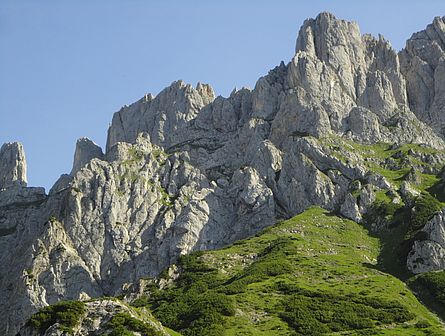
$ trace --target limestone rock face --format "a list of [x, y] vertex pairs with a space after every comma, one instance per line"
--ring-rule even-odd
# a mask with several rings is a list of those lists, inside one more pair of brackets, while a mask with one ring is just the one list
[[391, 117], [397, 108], [406, 104], [405, 85], [404, 80], [399, 71], [399, 64], [397, 55], [388, 42], [381, 35], [378, 40], [368, 35], [362, 36], [356, 23], [336, 19], [332, 14], [322, 13], [315, 19], [306, 20], [301, 29], [297, 41], [295, 57], [290, 65], [290, 81], [304, 90], [304, 94], [309, 96], [319, 102], [318, 110], [323, 111], [333, 131], [344, 131], [344, 118], [348, 116], [353, 106], [361, 106], [367, 108], [377, 115], [382, 122]]
[[134, 142], [140, 132], [146, 132], [150, 134], [155, 143], [166, 146], [172, 144], [176, 132], [187, 125], [191, 120], [195, 118], [199, 110], [215, 99], [213, 90], [209, 85], [199, 84], [194, 88], [181, 81], [177, 81], [167, 88], [162, 91], [158, 96], [154, 98], [149, 94], [132, 105], [124, 107], [114, 115], [112, 123], [108, 133], [107, 146], [107, 151], [117, 142]]
[[0, 294], [3, 317], [0, 327], [1, 333], [7, 335], [15, 335], [17, 328], [24, 322], [24, 317], [28, 316], [35, 311], [36, 307], [40, 307], [46, 303], [38, 293], [32, 295], [28, 289], [33, 285], [31, 280], [32, 274], [30, 270], [33, 253], [33, 244], [37, 244], [43, 228], [42, 219], [47, 198], [44, 188], [27, 188], [15, 186], [10, 188], [0, 191], [0, 252], [0, 261], [2, 266], [0, 270]]
[[102, 159], [104, 155], [101, 148], [92, 141], [87, 138], [81, 138], [77, 140], [76, 146], [73, 163], [73, 167], [71, 173], [73, 175], [94, 158]]
[[445, 90], [444, 86], [445, 80], [445, 17], [436, 17], [432, 24], [428, 25], [426, 29], [415, 34], [408, 40], [405, 48], [400, 52], [401, 68], [402, 72], [406, 78], [409, 105], [413, 112], [423, 121], [430, 125], [443, 137], [445, 134], [443, 128], [445, 125]]
[[26, 186], [27, 181], [26, 170], [27, 169], [25, 156], [22, 144], [16, 142], [12, 143], [7, 143], [2, 146], [0, 150], [0, 190], [6, 188], [16, 185], [17, 186]]
[[[411, 111], [410, 96], [397, 54], [383, 37], [361, 36], [357, 24], [337, 19], [331, 14], [323, 13], [305, 22], [297, 39], [295, 56], [288, 64], [282, 63], [258, 80], [253, 90], [245, 88], [233, 91], [228, 98], [216, 97], [210, 86], [202, 84], [193, 87], [180, 81], [174, 83], [154, 97], [149, 94], [114, 114], [108, 133], [106, 153], [88, 139], [80, 139], [77, 144], [71, 174], [62, 175], [47, 196], [42, 188], [26, 188], [24, 157], [21, 145], [3, 145], [0, 157], [0, 264], [9, 266], [0, 268], [0, 310], [0, 334], [15, 335], [29, 316], [39, 308], [63, 299], [78, 299], [120, 294], [143, 277], [154, 277], [181, 256], [195, 250], [218, 248], [251, 235], [283, 218], [289, 218], [315, 204], [358, 221], [375, 200], [377, 191], [397, 193], [397, 189], [383, 176], [370, 170], [367, 159], [350, 149], [339, 155], [334, 148], [349, 141], [371, 144], [378, 142], [423, 144], [436, 148], [444, 148], [444, 142]], [[422, 173], [445, 162], [445, 157], [420, 153], [416, 156]]]
[[353, 194], [348, 193], [343, 204], [341, 206], [340, 211], [342, 215], [359, 223], [362, 219], [362, 217], [357, 200], [357, 198], [352, 195]]
[[443, 269], [445, 268], [445, 210], [443, 210], [428, 221], [422, 230], [425, 233], [426, 239], [419, 241], [415, 241], [407, 259], [407, 266], [410, 271], [414, 273], [420, 273]]
[[[227, 98], [219, 97], [215, 99], [213, 91], [208, 85], [198, 85], [196, 89], [180, 81], [174, 83], [154, 98], [150, 95], [116, 113], [108, 133], [107, 150], [118, 141], [134, 142], [139, 132], [149, 133], [152, 142], [166, 148], [180, 147], [187, 144], [195, 147], [203, 142], [214, 149], [227, 146], [228, 142], [233, 142], [232, 134], [245, 135], [252, 123], [261, 124], [267, 134], [262, 138], [267, 138], [276, 146], [281, 149], [289, 136], [313, 135], [319, 137], [331, 133], [350, 136], [357, 141], [371, 143], [375, 141], [402, 143], [408, 142], [426, 143], [435, 147], [443, 147], [443, 142], [433, 132], [419, 131], [428, 129], [411, 111], [408, 102], [405, 78], [402, 73], [398, 55], [392, 48], [389, 42], [381, 36], [377, 38], [367, 35], [361, 35], [358, 24], [337, 19], [330, 13], [321, 13], [317, 18], [306, 20], [301, 28], [297, 39], [295, 56], [287, 65], [283, 62], [259, 80], [252, 91], [245, 89], [235, 91]], [[200, 152], [199, 160], [207, 160]]]

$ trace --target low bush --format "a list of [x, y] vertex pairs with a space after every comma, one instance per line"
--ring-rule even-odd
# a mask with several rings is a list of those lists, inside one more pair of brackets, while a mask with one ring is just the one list
[[331, 293], [315, 292], [300, 288], [292, 284], [278, 283], [276, 289], [283, 293], [288, 295], [282, 303], [276, 310], [282, 319], [300, 335], [321, 335], [327, 333], [366, 329], [370, 332], [378, 325], [383, 324], [402, 323], [413, 319], [415, 316], [404, 307], [397, 302], [374, 297], [365, 297], [358, 295], [336, 295]]
[[137, 332], [144, 336], [157, 336], [164, 335], [158, 331], [152, 326], [134, 317], [127, 313], [122, 312], [113, 316], [107, 324], [106, 328], [110, 330], [109, 336], [134, 336], [133, 332]]
[[427, 221], [432, 218], [435, 214], [441, 210], [442, 206], [440, 202], [428, 193], [424, 193], [417, 198], [413, 206], [410, 210], [410, 233], [412, 234], [423, 228]]
[[82, 317], [86, 312], [85, 303], [78, 301], [61, 301], [57, 303], [46, 307], [31, 316], [28, 324], [42, 333], [55, 323], [59, 323], [61, 329], [69, 333], [73, 333], [73, 328], [78, 325]]
[[235, 313], [232, 299], [228, 296], [211, 290], [204, 291], [193, 287], [187, 290], [177, 289], [166, 290], [164, 295], [158, 298], [154, 306], [154, 315], [165, 325], [179, 331], [185, 335], [206, 335], [213, 334], [217, 335], [217, 330], [224, 330], [224, 316], [231, 316]]
[[430, 272], [422, 274], [416, 277], [413, 283], [415, 286], [419, 287], [423, 290], [425, 290], [430, 293], [434, 300], [441, 304], [445, 309], [445, 271], [439, 271], [435, 272]]

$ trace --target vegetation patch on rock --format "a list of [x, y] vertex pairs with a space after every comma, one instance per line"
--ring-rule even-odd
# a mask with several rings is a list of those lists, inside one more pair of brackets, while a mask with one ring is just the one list
[[78, 301], [61, 301], [53, 305], [48, 306], [36, 313], [32, 315], [28, 323], [31, 326], [42, 333], [57, 322], [60, 326], [59, 329], [70, 334], [74, 333], [74, 328], [78, 325], [81, 319], [86, 313], [85, 303]]

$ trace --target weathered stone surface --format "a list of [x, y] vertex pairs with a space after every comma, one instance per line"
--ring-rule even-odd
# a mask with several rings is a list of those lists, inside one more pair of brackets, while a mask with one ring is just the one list
[[358, 137], [362, 137], [371, 143], [381, 140], [379, 117], [367, 109], [362, 107], [355, 107], [350, 111], [349, 117], [347, 121], [349, 130], [352, 132], [352, 136], [358, 135]]
[[426, 239], [421, 241], [415, 241], [407, 259], [407, 268], [414, 273], [420, 273], [442, 269], [445, 269], [445, 210], [443, 210], [436, 215], [430, 220], [429, 220], [421, 231], [425, 233]]
[[357, 199], [352, 194], [348, 193], [343, 204], [342, 204], [340, 209], [340, 213], [347, 218], [351, 219], [359, 223], [362, 219], [362, 215], [361, 215], [359, 207], [357, 203]]
[[112, 127], [108, 130], [107, 151], [118, 142], [134, 142], [140, 132], [146, 132], [150, 134], [154, 143], [165, 146], [170, 145], [174, 143], [174, 136], [177, 131], [187, 125], [190, 121], [196, 117], [200, 109], [214, 100], [215, 96], [212, 88], [208, 85], [199, 83], [195, 89], [191, 85], [187, 85], [181, 81], [177, 81], [153, 98], [151, 95], [147, 95], [132, 105], [123, 107], [120, 111], [115, 114], [112, 121]]
[[414, 34], [407, 42], [406, 46], [399, 54], [401, 62], [403, 75], [406, 77], [409, 106], [418, 117], [435, 129], [437, 133], [443, 137], [445, 134], [443, 129], [445, 125], [445, 89], [443, 83], [445, 83], [445, 17], [436, 17], [432, 24], [428, 25], [426, 29]]
[[104, 155], [101, 148], [88, 138], [81, 138], [77, 140], [76, 146], [73, 163], [73, 167], [71, 173], [72, 176], [94, 158], [102, 159]]
[[2, 146], [0, 150], [0, 190], [3, 189], [14, 186], [26, 186], [27, 183], [26, 168], [27, 170], [25, 156], [22, 144], [15, 142], [13, 143], [7, 143]]

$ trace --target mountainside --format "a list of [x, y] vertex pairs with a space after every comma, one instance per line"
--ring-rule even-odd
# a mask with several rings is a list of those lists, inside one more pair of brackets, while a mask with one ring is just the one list
[[[396, 53], [382, 36], [361, 35], [357, 24], [341, 20], [326, 12], [304, 22], [298, 34], [295, 57], [287, 64], [282, 63], [259, 80], [254, 89], [234, 90], [229, 97], [216, 97], [210, 85], [198, 84], [195, 88], [178, 80], [155, 97], [148, 95], [115, 113], [109, 128], [106, 151], [84, 137], [77, 142], [72, 172], [61, 176], [47, 195], [43, 188], [26, 187], [26, 161], [21, 144], [4, 144], [0, 151], [0, 267], [1, 335], [40, 333], [26, 322], [37, 310], [62, 300], [80, 300], [79, 319], [69, 326], [77, 335], [106, 333], [114, 336], [109, 323], [123, 310], [130, 318], [118, 316], [123, 332], [158, 333], [169, 333], [148, 313], [150, 308], [161, 323], [186, 335], [237, 334], [308, 334], [362, 331], [381, 334], [444, 334], [437, 319], [423, 307], [398, 278], [408, 282], [427, 305], [441, 314], [445, 281], [441, 273], [425, 273], [445, 270], [445, 132], [445, 82], [443, 61], [445, 57], [445, 18], [436, 18], [424, 31], [414, 34], [400, 53]], [[95, 304], [110, 307], [92, 327], [84, 325]], [[179, 259], [179, 272], [174, 283], [159, 274]], [[254, 235], [279, 221], [304, 213], [249, 240], [237, 242]], [[147, 293], [140, 280], [159, 277], [148, 282], [162, 287]], [[193, 251], [220, 249], [235, 242], [230, 248], [179, 258]], [[126, 301], [99, 299], [104, 296], [123, 296]], [[143, 308], [127, 306], [137, 297]], [[56, 324], [46, 335], [60, 334]], [[319, 312], [309, 318], [307, 310]], [[203, 309], [190, 310], [195, 303]]]
[[[115, 300], [115, 305], [122, 305], [137, 315], [151, 316], [150, 312], [164, 324], [186, 335], [312, 335], [340, 333], [344, 335], [441, 335], [443, 330], [437, 318], [421, 305], [402, 281], [377, 269], [379, 246], [378, 239], [370, 237], [360, 224], [335, 216], [320, 208], [314, 207], [293, 218], [266, 229], [252, 238], [238, 241], [234, 244], [220, 250], [195, 252], [179, 259], [178, 263], [165, 270], [156, 281], [142, 278], [137, 285], [136, 293], [125, 297], [131, 308]], [[85, 328], [87, 318], [83, 317], [77, 325], [79, 335]], [[39, 314], [31, 318], [31, 325], [40, 325], [34, 321], [45, 321]], [[98, 300], [93, 304], [103, 306], [102, 301]], [[106, 322], [101, 330], [107, 330]], [[26, 330], [34, 330], [29, 325]]]
[[[208, 335], [217, 333], [223, 326], [225, 335], [317, 335], [327, 333], [357, 334], [360, 329], [364, 335], [380, 334], [389, 335], [407, 334], [411, 335], [438, 334], [443, 330], [437, 319], [423, 307], [401, 281], [376, 269], [379, 244], [376, 238], [369, 237], [365, 229], [352, 221], [339, 218], [319, 208], [311, 208], [296, 217], [278, 224], [249, 239], [240, 241], [224, 249], [205, 253], [195, 253], [179, 260], [180, 274], [171, 285], [159, 290], [157, 286], [146, 286], [147, 297], [143, 295], [132, 305], [151, 307], [156, 317], [165, 324], [188, 335]], [[216, 307], [211, 314], [205, 310], [208, 304]], [[169, 279], [168, 274], [163, 274], [158, 284]], [[219, 312], [224, 318], [218, 319]]]

